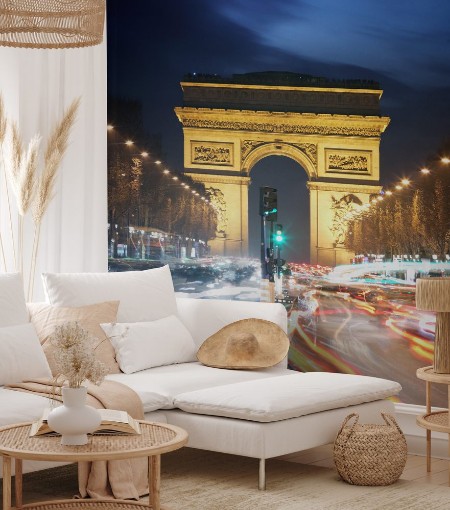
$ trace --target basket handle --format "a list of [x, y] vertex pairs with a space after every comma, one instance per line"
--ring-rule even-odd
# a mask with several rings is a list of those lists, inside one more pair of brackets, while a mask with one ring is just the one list
[[381, 414], [383, 418], [387, 425], [392, 426], [396, 428], [400, 434], [404, 434], [403, 433], [396, 421], [394, 417], [390, 414], [383, 412], [381, 412]]
[[355, 413], [352, 413], [345, 418], [340, 429], [338, 433], [338, 435], [341, 434], [345, 426], [349, 421], [350, 420], [355, 417], [356, 418], [349, 432], [349, 436], [350, 435], [353, 433], [354, 429], [357, 424], [359, 420], [359, 414]]

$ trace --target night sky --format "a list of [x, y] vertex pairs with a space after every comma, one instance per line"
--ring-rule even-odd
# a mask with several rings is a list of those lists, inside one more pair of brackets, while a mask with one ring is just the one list
[[[165, 162], [174, 169], [183, 169], [183, 145], [182, 130], [173, 110], [175, 106], [182, 106], [181, 79], [188, 72], [219, 74], [223, 76], [256, 71], [287, 71], [337, 79], [370, 79], [378, 81], [384, 91], [381, 102], [381, 114], [391, 117], [391, 123], [382, 137], [380, 154], [382, 183], [389, 184], [401, 176], [414, 174], [429, 155], [435, 153], [445, 138], [450, 136], [450, 2], [442, 0], [301, 0], [108, 0], [108, 90], [111, 95], [140, 100], [143, 104], [145, 127], [148, 132], [161, 134]], [[308, 251], [308, 197], [305, 187], [306, 173], [288, 158], [272, 157], [259, 162], [252, 172], [252, 185], [250, 189], [250, 217], [251, 241], [256, 249], [258, 232], [257, 197], [259, 186], [273, 186], [279, 189], [280, 219], [292, 241], [285, 253], [289, 261], [305, 258]]]

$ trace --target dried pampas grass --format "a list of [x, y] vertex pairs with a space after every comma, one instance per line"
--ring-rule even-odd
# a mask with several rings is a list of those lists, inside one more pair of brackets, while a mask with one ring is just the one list
[[[12, 123], [10, 128], [6, 137], [6, 145], [7, 155], [5, 169], [7, 175], [14, 194], [16, 198], [19, 216], [18, 241], [18, 251], [19, 255], [18, 268], [21, 273], [23, 272], [23, 218], [27, 213], [31, 206], [35, 194], [40, 142], [40, 136], [36, 135], [30, 140], [26, 152], [23, 147], [23, 142], [16, 123]], [[12, 225], [11, 210], [9, 207], [10, 222]], [[15, 256], [16, 268], [17, 266], [17, 261]]]
[[[4, 170], [9, 216], [9, 222], [15, 269], [23, 273], [23, 221], [26, 214], [31, 210], [35, 228], [32, 248], [27, 299], [32, 300], [41, 223], [50, 203], [53, 198], [57, 173], [67, 148], [70, 134], [82, 98], [76, 98], [64, 113], [62, 119], [57, 125], [49, 137], [45, 151], [42, 157], [43, 169], [39, 174], [40, 152], [41, 138], [37, 135], [32, 138], [25, 151], [21, 135], [16, 123], [8, 123], [5, 113], [3, 100], [0, 94], [0, 143]], [[9, 194], [10, 185], [16, 198], [19, 217], [18, 226], [18, 239], [17, 244], [15, 241]], [[0, 230], [0, 248], [2, 253], [5, 270], [7, 270], [2, 238]], [[16, 255], [16, 243], [19, 254], [19, 261]], [[5, 155], [3, 158], [3, 146], [5, 146]]]
[[[3, 97], [0, 93], [0, 150], [2, 166], [4, 165], [3, 148], [3, 143], [5, 138], [7, 126], [7, 118], [5, 113]], [[5, 273], [7, 269], [6, 260], [3, 241], [3, 236], [0, 228], [0, 251]], [[7, 188], [6, 174], [4, 173], [7, 201], [8, 209], [10, 204], [9, 198], [9, 194]]]
[[16, 123], [12, 123], [8, 131], [6, 138], [6, 152], [5, 171], [16, 198], [17, 202], [18, 211], [21, 216], [25, 215], [31, 206], [35, 191], [36, 177], [38, 162], [40, 140], [40, 136], [36, 135], [30, 141], [26, 152], [23, 148], [23, 142], [18, 129]]
[[54, 187], [58, 169], [67, 148], [69, 135], [75, 120], [77, 111], [82, 98], [76, 98], [65, 112], [61, 121], [56, 127], [51, 135], [47, 145], [44, 157], [44, 169], [40, 177], [38, 184], [38, 189], [33, 209], [33, 218], [35, 223], [39, 224], [48, 207], [54, 195]]
[[7, 118], [5, 114], [5, 113], [3, 97], [0, 93], [0, 145], [3, 144], [4, 139], [6, 134], [7, 124]]
[[13, 190], [17, 197], [17, 190], [23, 150], [23, 142], [17, 125], [15, 122], [11, 122], [7, 132], [5, 143], [5, 171]]
[[38, 166], [39, 149], [41, 140], [40, 136], [36, 135], [30, 140], [27, 151], [21, 158], [21, 164], [18, 179], [18, 195], [17, 199], [18, 205], [19, 213], [22, 217], [27, 213], [31, 206], [33, 201], [36, 189], [36, 182]]
[[42, 219], [50, 203], [54, 196], [54, 190], [57, 172], [64, 155], [67, 148], [69, 136], [74, 123], [81, 99], [80, 97], [75, 99], [65, 112], [61, 121], [54, 130], [49, 139], [44, 156], [44, 168], [38, 181], [37, 191], [33, 205], [32, 214], [35, 225], [35, 230], [32, 250], [30, 272], [28, 290], [28, 300], [32, 301], [37, 256], [40, 238], [40, 231]]

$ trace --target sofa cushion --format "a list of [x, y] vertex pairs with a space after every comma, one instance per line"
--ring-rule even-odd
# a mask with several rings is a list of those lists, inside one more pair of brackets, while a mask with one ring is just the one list
[[23, 324], [29, 322], [28, 313], [24, 294], [22, 276], [18, 273], [7, 273], [3, 274], [0, 274], [0, 327], [13, 326]]
[[23, 380], [34, 378], [47, 378], [51, 377], [51, 372], [46, 358], [34, 327], [30, 322], [25, 324], [0, 328], [0, 385], [5, 385], [25, 381]]
[[171, 409], [175, 408], [174, 401], [176, 396], [187, 391], [193, 391], [226, 384], [257, 379], [263, 379], [293, 372], [289, 370], [276, 367], [267, 369], [242, 371], [219, 369], [205, 366], [197, 362], [156, 367], [130, 374], [109, 374], [106, 379], [114, 380], [126, 385], [135, 391], [143, 402], [144, 412], [148, 412], [159, 409]]
[[0, 408], [2, 411], [0, 414], [0, 427], [12, 424], [22, 423], [39, 419], [42, 415], [45, 409], [49, 407], [49, 398], [41, 396], [36, 394], [11, 390], [6, 388], [0, 387]]
[[101, 324], [102, 329], [108, 337], [115, 350], [120, 369], [127, 374], [159, 366], [195, 361], [197, 349], [190, 333], [180, 320], [174, 314], [164, 318], [150, 322], [118, 323]]
[[322, 411], [360, 404], [386, 398], [396, 394], [402, 389], [399, 383], [388, 380], [364, 376], [318, 372], [298, 373], [261, 380], [253, 380], [182, 393], [175, 398], [174, 404], [185, 412], [227, 417], [262, 422], [270, 422], [293, 418]]
[[151, 321], [177, 314], [177, 308], [174, 289], [169, 266], [167, 265], [160, 268], [142, 271], [131, 271], [120, 273], [45, 273], [42, 276], [45, 290], [50, 303], [57, 306], [72, 307], [88, 305], [106, 301], [119, 300], [120, 302], [117, 318], [117, 322], [140, 322]]
[[54, 349], [48, 339], [53, 333], [56, 327], [64, 324], [68, 322], [78, 322], [80, 326], [96, 338], [96, 343], [93, 347], [97, 358], [106, 365], [108, 369], [108, 373], [116, 373], [120, 372], [119, 366], [115, 358], [115, 351], [108, 338], [101, 327], [99, 323], [108, 322], [112, 322], [116, 320], [119, 301], [110, 301], [101, 303], [79, 307], [58, 307], [44, 303], [29, 303], [28, 308], [31, 320], [36, 329], [40, 341], [42, 345], [51, 369], [53, 375], [57, 375], [53, 354]]

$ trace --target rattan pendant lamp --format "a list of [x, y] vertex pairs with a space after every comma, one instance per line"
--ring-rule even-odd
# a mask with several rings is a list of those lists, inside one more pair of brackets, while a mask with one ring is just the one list
[[434, 352], [434, 361], [433, 368], [436, 373], [445, 374], [450, 374], [450, 278], [442, 277], [437, 277], [433, 278], [421, 278], [416, 281], [416, 309], [432, 311], [436, 312], [436, 322]]
[[105, 0], [0, 0], [0, 46], [43, 49], [74, 48], [98, 45], [102, 42], [105, 14]]

